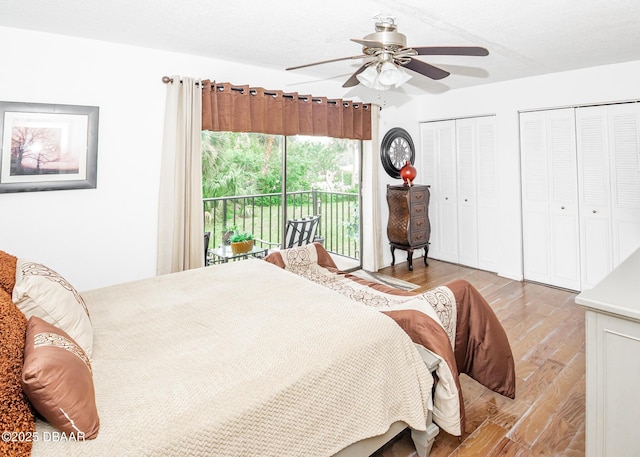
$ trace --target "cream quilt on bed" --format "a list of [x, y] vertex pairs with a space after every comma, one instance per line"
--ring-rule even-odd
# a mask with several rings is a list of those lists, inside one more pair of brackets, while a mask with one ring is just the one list
[[[247, 260], [94, 290], [82, 294], [91, 313], [94, 329], [93, 370], [101, 428], [97, 439], [83, 443], [35, 442], [33, 456], [262, 456], [330, 456], [353, 442], [385, 432], [391, 423], [401, 419], [417, 430], [424, 430], [430, 406], [432, 379], [409, 337], [392, 320], [376, 311], [261, 260]], [[51, 431], [48, 425], [39, 420], [37, 431]]]
[[[451, 347], [455, 347], [456, 325], [456, 303], [454, 295], [448, 287], [442, 286], [431, 289], [418, 295], [393, 295], [379, 291], [368, 286], [351, 280], [346, 276], [318, 265], [318, 253], [315, 243], [278, 252], [285, 269], [370, 307], [381, 311], [400, 310], [417, 310], [427, 315], [443, 327], [451, 343]], [[447, 432], [458, 436], [462, 434], [461, 404], [463, 400], [454, 377], [458, 375], [438, 354], [433, 354], [441, 360], [436, 372], [439, 380], [434, 391], [434, 421]]]

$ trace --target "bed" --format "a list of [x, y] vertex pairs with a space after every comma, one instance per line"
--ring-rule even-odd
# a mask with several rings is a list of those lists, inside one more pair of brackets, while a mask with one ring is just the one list
[[[84, 292], [80, 295], [89, 313], [93, 335], [93, 345], [90, 363], [100, 428], [92, 439], [69, 439], [41, 417], [36, 418], [34, 427], [0, 444], [21, 448], [17, 455], [48, 456], [171, 456], [175, 455], [256, 456], [330, 456], [367, 455], [408, 426], [423, 456], [434, 436], [431, 420], [433, 378], [411, 339], [387, 316], [263, 260], [249, 260], [156, 277]], [[63, 288], [73, 296], [72, 287], [44, 267], [36, 278]], [[19, 288], [8, 281], [3, 281], [4, 295]], [[17, 258], [15, 272], [29, 264]]]
[[[31, 296], [53, 285], [82, 305], [74, 310], [89, 317], [91, 337], [90, 361], [78, 362], [77, 352], [70, 356], [77, 370], [89, 368], [92, 385], [81, 388], [79, 372], [43, 374], [54, 359], [47, 354], [45, 368], [39, 367], [38, 389], [47, 382], [62, 390], [64, 398], [47, 397], [43, 407], [52, 409], [80, 391], [92, 399], [75, 414], [42, 417], [39, 407], [33, 427], [22, 423], [23, 433], [0, 445], [12, 447], [11, 455], [54, 456], [175, 456], [368, 456], [408, 426], [420, 457], [426, 457], [439, 429], [437, 424], [454, 435], [464, 431], [464, 405], [457, 375], [464, 371], [498, 393], [514, 397], [513, 359], [503, 331], [489, 307], [467, 283], [451, 284], [456, 326], [442, 325], [440, 291], [416, 295], [371, 283], [338, 271], [323, 248], [316, 244], [275, 253], [264, 260], [254, 259], [207, 267], [79, 293], [59, 275], [43, 266], [0, 253], [0, 301], [9, 292], [20, 308], [25, 279], [40, 281]], [[31, 338], [32, 316], [26, 324], [22, 384], [35, 350]], [[71, 340], [86, 341], [86, 328], [76, 322], [63, 334]], [[93, 430], [91, 439], [78, 439], [73, 433], [85, 424]], [[27, 404], [42, 405], [25, 386]], [[6, 270], [12, 264], [16, 281], [12, 283]], [[1, 312], [15, 314], [5, 299]], [[65, 434], [66, 421], [74, 428]], [[435, 369], [435, 380], [425, 360]], [[38, 347], [38, 351], [59, 349]]]

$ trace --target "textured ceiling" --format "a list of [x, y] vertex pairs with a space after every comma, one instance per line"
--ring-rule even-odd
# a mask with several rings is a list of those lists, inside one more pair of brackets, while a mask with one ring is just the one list
[[[373, 31], [373, 16], [380, 13], [395, 17], [399, 32], [406, 34], [408, 46], [470, 45], [487, 47], [491, 54], [487, 57], [435, 56], [421, 59], [450, 71], [453, 75], [438, 82], [417, 75], [401, 89], [408, 93], [437, 93], [457, 88], [580, 68], [640, 59], [640, 0], [539, 0], [524, 2], [516, 0], [456, 0], [435, 2], [427, 0], [324, 0], [320, 1], [286, 0], [274, 1], [248, 0], [244, 2], [179, 0], [0, 0], [0, 26], [28, 29], [128, 44], [215, 58], [282, 70], [287, 67], [329, 59], [360, 54], [361, 47], [348, 39], [360, 38]], [[359, 67], [361, 61], [344, 61], [296, 70], [302, 81], [329, 79], [342, 83]]]

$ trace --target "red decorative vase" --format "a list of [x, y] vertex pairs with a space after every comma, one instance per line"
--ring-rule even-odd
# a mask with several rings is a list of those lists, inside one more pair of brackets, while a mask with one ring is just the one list
[[400, 177], [404, 180], [404, 185], [408, 186], [412, 186], [413, 181], [415, 178], [417, 173], [416, 168], [411, 165], [410, 161], [406, 161], [406, 164], [401, 168], [400, 173]]

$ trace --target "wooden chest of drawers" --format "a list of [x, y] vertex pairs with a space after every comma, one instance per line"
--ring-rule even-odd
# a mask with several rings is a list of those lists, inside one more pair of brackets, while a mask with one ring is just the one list
[[426, 266], [430, 234], [430, 223], [428, 215], [428, 208], [430, 195], [428, 186], [423, 185], [405, 186], [394, 186], [388, 185], [386, 197], [389, 209], [389, 218], [387, 228], [387, 233], [391, 248], [392, 260], [391, 266], [395, 264], [395, 249], [401, 249], [407, 251], [407, 258], [409, 270], [413, 271], [412, 259], [414, 250], [424, 249], [424, 262]]

